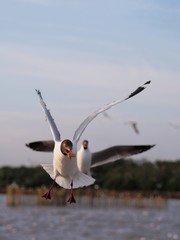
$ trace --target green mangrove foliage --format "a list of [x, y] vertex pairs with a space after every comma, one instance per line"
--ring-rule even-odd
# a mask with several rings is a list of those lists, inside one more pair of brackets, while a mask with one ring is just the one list
[[[134, 161], [130, 159], [126, 159], [102, 166], [97, 167], [92, 169], [92, 175], [96, 180], [95, 184], [104, 189], [117, 190], [140, 191], [180, 191], [180, 160], [174, 161], [158, 161], [154, 162], [144, 161]], [[30, 188], [40, 187], [44, 185], [46, 186], [50, 186], [52, 181], [48, 174], [40, 166], [34, 167], [24, 167], [26, 166], [15, 167], [5, 166], [0, 168], [0, 190], [5, 189], [6, 186], [15, 183], [19, 186], [23, 187]]]

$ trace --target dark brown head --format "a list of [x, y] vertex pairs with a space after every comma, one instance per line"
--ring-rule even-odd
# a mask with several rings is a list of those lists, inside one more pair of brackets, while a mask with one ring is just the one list
[[84, 149], [86, 150], [88, 147], [88, 140], [83, 140], [82, 144]]
[[70, 158], [75, 157], [75, 156], [72, 152], [73, 145], [71, 141], [67, 139], [66, 139], [62, 141], [61, 146], [61, 152], [65, 155], [66, 155]]

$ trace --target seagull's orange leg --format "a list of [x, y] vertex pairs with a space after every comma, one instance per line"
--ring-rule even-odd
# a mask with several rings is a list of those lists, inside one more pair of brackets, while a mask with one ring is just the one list
[[72, 203], [76, 203], [76, 201], [73, 194], [73, 179], [71, 182], [71, 187], [70, 194], [69, 198], [67, 202], [69, 202], [71, 204]]
[[41, 196], [43, 197], [41, 198], [50, 199], [51, 199], [51, 192], [53, 187], [55, 183], [55, 179], [57, 178], [54, 178], [54, 179], [51, 186], [47, 192]]

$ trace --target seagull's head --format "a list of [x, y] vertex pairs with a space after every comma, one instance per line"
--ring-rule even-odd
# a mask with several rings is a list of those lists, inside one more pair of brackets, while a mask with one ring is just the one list
[[82, 144], [84, 149], [86, 150], [88, 147], [88, 140], [83, 140]]
[[62, 141], [61, 146], [61, 152], [65, 155], [67, 155], [71, 160], [72, 157], [76, 157], [76, 156], [72, 151], [73, 145], [71, 141], [67, 139], [66, 139]]

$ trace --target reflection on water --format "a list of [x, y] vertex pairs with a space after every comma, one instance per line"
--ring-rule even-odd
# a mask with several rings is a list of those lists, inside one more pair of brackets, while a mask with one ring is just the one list
[[104, 208], [79, 208], [73, 205], [68, 205], [64, 207], [48, 206], [32, 206], [8, 207], [6, 205], [5, 196], [0, 195], [0, 240], [50, 240], [64, 239], [67, 240], [115, 240], [151, 240], [180, 239], [180, 201], [173, 200], [169, 200], [165, 208], [145, 208], [123, 207], [103, 209]]

